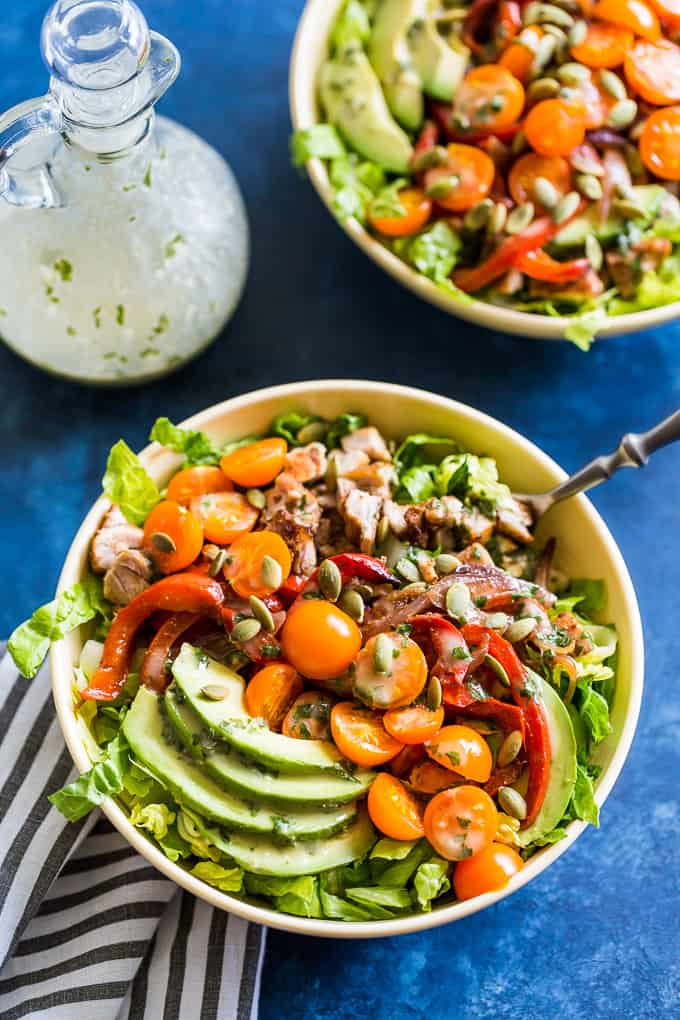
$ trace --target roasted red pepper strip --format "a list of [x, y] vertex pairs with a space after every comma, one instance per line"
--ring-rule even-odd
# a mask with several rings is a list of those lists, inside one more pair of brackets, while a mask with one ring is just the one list
[[480, 266], [455, 270], [451, 278], [455, 285], [469, 294], [478, 291], [500, 277], [516, 263], [517, 259], [528, 252], [541, 248], [583, 210], [586, 202], [581, 202], [571, 217], [558, 225], [549, 217], [538, 218], [521, 233], [505, 238], [491, 255]]
[[140, 627], [151, 614], [160, 610], [174, 613], [183, 612], [201, 615], [217, 615], [224, 600], [222, 588], [218, 581], [198, 574], [184, 573], [167, 577], [151, 586], [135, 598], [116, 615], [106, 639], [101, 662], [88, 687], [80, 694], [85, 700], [112, 701], [121, 693], [124, 686], [133, 650], [135, 636]]
[[525, 740], [529, 769], [529, 780], [526, 798], [527, 806], [527, 817], [521, 824], [525, 829], [534, 821], [542, 805], [547, 789], [550, 774], [551, 748], [547, 717], [542, 703], [534, 699], [527, 685], [527, 674], [512, 645], [493, 630], [471, 623], [462, 628], [463, 637], [470, 643], [479, 642], [485, 633], [489, 639], [489, 652], [503, 667], [510, 682], [510, 689], [515, 703], [521, 708], [525, 725]]
[[514, 267], [533, 279], [541, 281], [560, 283], [568, 283], [580, 278], [591, 267], [588, 258], [579, 258], [564, 262], [560, 262], [554, 259], [542, 249], [527, 252], [517, 258], [514, 263]]
[[496, 18], [496, 24], [494, 30], [494, 39], [501, 50], [505, 49], [516, 36], [522, 28], [522, 18], [520, 4], [517, 0], [501, 0]]
[[168, 686], [168, 678], [165, 671], [166, 664], [171, 650], [176, 640], [200, 618], [198, 614], [184, 613], [176, 613], [167, 618], [155, 635], [148, 648], [144, 658], [140, 672], [140, 683], [160, 693]]
[[284, 608], [290, 606], [304, 588], [308, 579], [298, 575], [291, 574], [284, 583], [278, 590], [276, 594], [284, 604]]
[[497, 721], [506, 734], [515, 730], [519, 731], [522, 735], [523, 743], [525, 736], [525, 723], [522, 709], [516, 705], [489, 698], [483, 701], [477, 700], [464, 709], [465, 714], [475, 718], [488, 718]]
[[364, 554], [356, 553], [342, 553], [329, 558], [339, 567], [344, 584], [355, 576], [370, 583], [390, 583], [396, 585], [400, 584], [399, 579], [389, 570], [381, 559]]
[[421, 647], [425, 655], [430, 672], [439, 678], [442, 686], [443, 700], [445, 704], [459, 708], [464, 708], [476, 700], [464, 683], [472, 664], [466, 641], [458, 628], [449, 620], [437, 614], [421, 614], [413, 617], [409, 622], [412, 628], [411, 636]]

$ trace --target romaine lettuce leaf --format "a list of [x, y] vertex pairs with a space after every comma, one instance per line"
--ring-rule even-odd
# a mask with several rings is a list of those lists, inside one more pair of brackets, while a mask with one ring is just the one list
[[140, 804], [134, 804], [130, 814], [130, 821], [135, 827], [147, 830], [155, 839], [160, 840], [167, 836], [169, 826], [175, 821], [176, 815], [165, 802], [144, 805]]
[[608, 312], [613, 315], [619, 315], [659, 307], [673, 302], [680, 301], [680, 254], [666, 256], [658, 270], [645, 273], [638, 286], [634, 298], [629, 299], [615, 298], [608, 303]]
[[149, 439], [158, 443], [163, 446], [185, 455], [187, 465], [215, 464], [220, 460], [221, 452], [203, 431], [185, 429], [175, 425], [165, 416], [157, 419], [150, 433]]
[[[320, 889], [320, 898], [323, 915], [329, 919], [349, 921], [363, 921], [376, 919], [375, 907], [373, 912], [327, 891], [324, 887], [322, 878]], [[380, 908], [382, 912], [381, 916], [390, 918], [394, 915]]]
[[413, 847], [407, 857], [390, 865], [378, 875], [377, 882], [379, 886], [400, 887], [405, 887], [415, 873], [420, 864], [432, 856], [432, 851], [428, 842], [423, 839]]
[[604, 697], [594, 689], [590, 683], [588, 678], [579, 680], [577, 685], [579, 714], [584, 723], [588, 737], [589, 745], [594, 746], [600, 743], [611, 733], [612, 729], [609, 717], [609, 706]]
[[189, 872], [193, 875], [223, 892], [232, 892], [237, 893], [241, 891], [243, 886], [243, 871], [238, 867], [224, 867], [212, 861], [201, 861]]
[[129, 749], [123, 733], [119, 733], [108, 745], [105, 757], [88, 771], [66, 786], [50, 795], [48, 799], [69, 821], [76, 821], [100, 804], [106, 797], [118, 794], [123, 789], [123, 779], [129, 763]]
[[448, 877], [449, 863], [444, 859], [434, 856], [431, 860], [423, 862], [416, 871], [414, 879], [414, 889], [418, 905], [422, 911], [431, 911], [431, 901], [449, 891], [450, 887], [450, 881]]
[[368, 419], [364, 414], [349, 413], [342, 414], [331, 422], [326, 438], [326, 444], [329, 449], [339, 446], [341, 438], [359, 429], [365, 427], [368, 423]]
[[360, 161], [354, 153], [350, 155], [332, 159], [329, 170], [330, 180], [335, 190], [333, 208], [338, 218], [342, 222], [351, 217], [355, 218], [361, 223], [365, 223], [367, 207], [376, 193], [385, 185], [385, 173], [378, 165], [367, 161]]
[[370, 854], [370, 858], [389, 861], [399, 861], [405, 859], [419, 842], [418, 840], [413, 841], [397, 840], [386, 837], [382, 837], [374, 846]]
[[458, 255], [462, 248], [462, 242], [458, 234], [441, 219], [412, 239], [404, 251], [405, 258], [421, 273], [436, 283], [450, 283], [449, 277], [456, 264]]
[[299, 444], [296, 437], [298, 432], [305, 426], [314, 422], [323, 421], [320, 417], [292, 411], [281, 414], [274, 419], [270, 427], [270, 434], [284, 438], [290, 446], [298, 446]]
[[123, 440], [119, 440], [110, 450], [105, 474], [102, 480], [103, 490], [112, 502], [118, 505], [124, 516], [133, 524], [142, 525], [153, 508], [160, 500], [160, 493], [156, 485], [140, 462], [138, 458]]
[[584, 820], [597, 827], [599, 826], [599, 810], [594, 798], [593, 783], [584, 765], [579, 762], [577, 766], [576, 782], [572, 799], [572, 806], [577, 818]]
[[595, 341], [597, 334], [602, 328], [606, 322], [608, 313], [604, 308], [598, 307], [585, 312], [573, 318], [565, 331], [565, 339], [570, 341], [582, 351], [587, 352]]
[[578, 605], [579, 612], [585, 615], [604, 609], [607, 597], [605, 580], [600, 579], [576, 578], [571, 580], [569, 587], [556, 604], [555, 609], [561, 611], [571, 611]]
[[348, 887], [345, 892], [346, 898], [360, 905], [369, 909], [376, 907], [381, 907], [396, 911], [402, 911], [412, 908], [412, 897], [406, 889], [387, 887], [367, 886], [369, 887]]
[[245, 873], [244, 878], [245, 889], [250, 895], [270, 897], [278, 910], [298, 916], [309, 917], [323, 917], [319, 895], [319, 884], [317, 876], [304, 876], [293, 878], [281, 878]]
[[294, 165], [298, 167], [303, 165], [312, 158], [333, 159], [346, 157], [346, 149], [335, 127], [329, 124], [317, 124], [309, 128], [298, 130], [292, 134], [290, 141], [291, 158]]
[[417, 433], [406, 436], [396, 451], [394, 458], [395, 466], [400, 473], [414, 466], [427, 465], [431, 467], [440, 463], [446, 453], [458, 453], [460, 449], [456, 441], [450, 437], [435, 436], [425, 433]]
[[400, 501], [408, 501], [417, 503], [426, 501], [436, 494], [436, 489], [433, 476], [435, 469], [431, 466], [423, 466], [417, 465], [402, 473], [399, 478], [400, 486], [398, 497]]

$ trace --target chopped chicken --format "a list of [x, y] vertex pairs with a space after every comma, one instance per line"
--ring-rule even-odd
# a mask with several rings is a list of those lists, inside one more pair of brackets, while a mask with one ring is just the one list
[[112, 565], [105, 573], [103, 584], [103, 590], [104, 596], [116, 605], [124, 606], [128, 604], [149, 586], [152, 574], [152, 567], [149, 558], [137, 549], [123, 549], [116, 557]]
[[127, 550], [136, 550], [141, 548], [143, 543], [143, 530], [127, 521], [118, 507], [114, 506], [106, 515], [100, 528], [93, 539], [90, 550], [90, 561], [92, 568], [95, 573], [103, 574], [113, 566], [118, 555]]
[[317, 556], [314, 536], [319, 526], [322, 511], [314, 492], [306, 488], [291, 472], [287, 471], [277, 477], [274, 485], [266, 494], [266, 504], [261, 517], [262, 526], [281, 535], [289, 547], [293, 556], [293, 572], [307, 576], [313, 572], [317, 562]]
[[465, 542], [479, 542], [485, 545], [493, 533], [494, 526], [494, 522], [475, 508], [468, 510], [464, 510], [460, 523], [460, 532], [461, 536]]
[[384, 439], [375, 427], [369, 426], [359, 429], [341, 438], [342, 449], [346, 452], [355, 451], [362, 451], [372, 460], [391, 462], [391, 457]]
[[343, 477], [350, 472], [369, 464], [371, 460], [366, 453], [361, 450], [355, 450], [344, 452], [341, 450], [333, 450], [328, 457], [328, 472], [334, 478]]
[[361, 552], [368, 554], [373, 553], [375, 543], [377, 528], [380, 517], [383, 499], [379, 496], [354, 487], [341, 504], [340, 512], [345, 521], [347, 538], [359, 545]]
[[499, 532], [522, 544], [529, 544], [534, 541], [530, 529], [533, 523], [531, 514], [525, 505], [514, 499], [512, 504], [498, 509], [496, 517], [496, 525]]
[[377, 462], [356, 468], [346, 473], [337, 481], [348, 480], [353, 482], [360, 488], [368, 491], [387, 499], [391, 494], [391, 487], [396, 481], [396, 475], [394, 467], [390, 464], [382, 462]]
[[285, 470], [292, 474], [299, 482], [304, 483], [315, 482], [324, 477], [327, 469], [326, 447], [321, 442], [313, 442], [308, 445], [293, 449], [288, 452], [285, 459]]
[[494, 562], [486, 547], [477, 542], [475, 542], [456, 554], [462, 563], [468, 563], [477, 564], [483, 566], [494, 567]]

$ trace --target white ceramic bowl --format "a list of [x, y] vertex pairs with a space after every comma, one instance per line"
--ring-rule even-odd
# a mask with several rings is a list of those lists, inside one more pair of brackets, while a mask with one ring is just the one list
[[[499, 307], [479, 301], [461, 303], [452, 298], [425, 277], [410, 267], [379, 242], [352, 217], [342, 223], [343, 229], [367, 255], [400, 283], [425, 300], [451, 314], [489, 328], [530, 338], [563, 339], [566, 328], [573, 322], [572, 318], [532, 314]], [[309, 128], [320, 120], [317, 96], [318, 73], [328, 51], [328, 37], [343, 0], [307, 0], [297, 32], [291, 59], [289, 85], [291, 119], [295, 130]], [[610, 318], [597, 334], [599, 338], [634, 332], [665, 323], [680, 316], [680, 301], [658, 308]], [[307, 164], [307, 171], [319, 195], [332, 214], [333, 191], [324, 162], [320, 159], [312, 159]]]
[[[497, 460], [502, 478], [517, 491], [541, 491], [563, 480], [566, 474], [533, 444], [501, 423], [467, 406], [424, 391], [382, 383], [332, 380], [291, 384], [258, 391], [226, 401], [202, 412], [182, 424], [204, 430], [219, 442], [264, 431], [274, 416], [286, 410], [303, 408], [329, 418], [349, 409], [365, 413], [384, 434], [396, 437], [419, 431], [454, 436], [469, 451], [488, 454]], [[608, 591], [607, 621], [616, 623], [620, 642], [617, 691], [612, 718], [613, 733], [598, 749], [598, 760], [603, 769], [596, 788], [596, 801], [602, 805], [612, 788], [627, 755], [636, 728], [643, 683], [643, 637], [636, 598], [626, 566], [609, 531], [589, 501], [581, 495], [553, 510], [543, 531], [558, 536], [559, 563], [575, 576], [605, 578]], [[295, 917], [250, 905], [206, 885], [169, 860], [130, 823], [125, 813], [113, 800], [106, 801], [102, 809], [122, 835], [161, 872], [197, 896], [218, 907], [272, 927], [326, 937], [371, 937], [401, 934], [436, 926], [467, 916], [507, 896], [546, 869], [572, 844], [586, 825], [573, 821], [564, 840], [537, 853], [503, 891], [398, 920], [349, 923]], [[78, 768], [85, 771], [91, 765], [76, 724], [71, 693], [74, 665], [78, 663], [83, 636], [75, 632], [52, 647], [52, 683], [55, 702], [66, 742]], [[60, 590], [70, 587], [86, 573], [89, 544], [109, 504], [104, 497], [97, 501], [84, 520], [67, 555], [59, 583]], [[153, 444], [142, 453], [141, 459], [157, 483], [165, 483], [182, 458]]]

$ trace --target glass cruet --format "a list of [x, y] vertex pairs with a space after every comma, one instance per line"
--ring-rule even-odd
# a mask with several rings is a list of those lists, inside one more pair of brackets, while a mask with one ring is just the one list
[[114, 384], [148, 380], [171, 371], [210, 343], [233, 313], [246, 279], [249, 244], [247, 217], [234, 176], [219, 154], [192, 132], [166, 118], [155, 119], [154, 104], [174, 82], [180, 70], [180, 54], [170, 42], [150, 29], [133, 0], [58, 0], [47, 13], [42, 29], [42, 53], [51, 75], [48, 95], [17, 106], [0, 119], [0, 335], [12, 349], [37, 366], [81, 382]]

